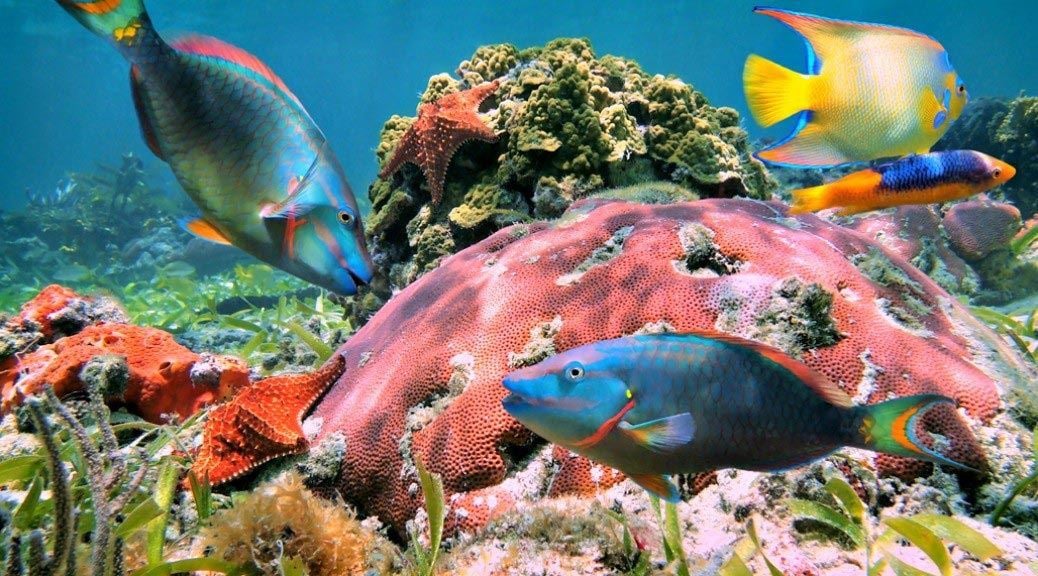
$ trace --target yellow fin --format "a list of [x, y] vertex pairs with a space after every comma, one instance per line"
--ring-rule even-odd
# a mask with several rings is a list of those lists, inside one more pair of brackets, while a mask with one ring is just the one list
[[817, 55], [823, 62], [828, 57], [850, 47], [860, 36], [878, 36], [897, 37], [914, 43], [918, 42], [935, 51], [944, 51], [943, 47], [931, 37], [909, 29], [886, 25], [826, 18], [808, 14], [765, 7], [756, 7], [753, 12], [773, 17], [782, 22], [803, 36]]
[[684, 412], [680, 414], [647, 422], [637, 425], [632, 425], [625, 421], [621, 421], [617, 428], [641, 446], [656, 452], [666, 452], [675, 450], [685, 445], [693, 439], [695, 432], [694, 420], [689, 412]]
[[228, 238], [208, 221], [200, 218], [189, 220], [185, 220], [181, 222], [183, 228], [189, 232], [199, 237], [216, 243], [228, 245], [232, 244]]
[[810, 109], [810, 78], [782, 66], [758, 55], [752, 53], [746, 60], [743, 73], [744, 92], [751, 113], [759, 124], [765, 127], [771, 126], [801, 111]]
[[792, 203], [789, 212], [792, 215], [814, 212], [832, 207], [831, 202], [830, 186], [826, 184], [792, 191]]
[[919, 121], [924, 133], [928, 135], [937, 135], [941, 126], [947, 121], [948, 111], [939, 100], [931, 87], [924, 88], [920, 100]]
[[630, 479], [649, 492], [668, 502], [675, 503], [679, 502], [681, 498], [680, 493], [676, 485], [666, 477], [661, 475], [645, 474], [627, 475]]
[[846, 156], [831, 145], [826, 137], [826, 132], [816, 124], [808, 122], [792, 139], [762, 150], [755, 154], [759, 159], [775, 164], [794, 166], [825, 167], [833, 166], [854, 161]]

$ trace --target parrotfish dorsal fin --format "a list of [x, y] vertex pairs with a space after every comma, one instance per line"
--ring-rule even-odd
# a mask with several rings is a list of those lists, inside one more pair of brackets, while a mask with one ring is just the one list
[[776, 348], [762, 343], [723, 333], [710, 331], [692, 332], [694, 335], [749, 349], [772, 361], [792, 373], [814, 392], [831, 404], [842, 407], [850, 407], [854, 405], [850, 396], [827, 378], [812, 369], [805, 364]]
[[172, 47], [183, 52], [219, 59], [248, 69], [271, 82], [288, 98], [295, 102], [302, 109], [302, 104], [281, 79], [276, 75], [272, 69], [255, 56], [240, 48], [215, 38], [201, 35], [193, 35], [179, 38], [170, 43]]
[[782, 22], [803, 36], [813, 50], [822, 61], [844, 47], [851, 41], [863, 34], [895, 36], [901, 36], [905, 38], [920, 41], [936, 51], [943, 52], [944, 48], [932, 37], [909, 29], [886, 25], [826, 18], [803, 13], [767, 7], [755, 7], [753, 12], [773, 17]]
[[152, 152], [159, 158], [166, 162], [166, 159], [161, 150], [156, 133], [147, 114], [143, 97], [143, 87], [140, 81], [138, 67], [132, 66], [130, 72], [131, 93], [141, 131], [147, 145]]

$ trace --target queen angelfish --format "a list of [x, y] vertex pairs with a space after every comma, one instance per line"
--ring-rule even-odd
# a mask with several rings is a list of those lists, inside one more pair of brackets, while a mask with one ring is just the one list
[[154, 29], [141, 0], [56, 1], [91, 32], [109, 40], [132, 65], [130, 79], [141, 131], [151, 150], [170, 165], [177, 179], [199, 209], [202, 217], [183, 223], [189, 231], [213, 241], [231, 244], [278, 268], [337, 293], [350, 294], [373, 277], [373, 265], [367, 251], [358, 206], [340, 165], [321, 130], [280, 78], [260, 60], [241, 49], [213, 38], [194, 36], [167, 43]]
[[959, 117], [969, 97], [965, 85], [955, 71], [943, 46], [931, 37], [911, 30], [883, 25], [832, 19], [760, 6], [753, 11], [775, 18], [799, 33], [806, 42], [807, 70], [803, 75], [754, 54], [747, 59], [743, 74], [746, 101], [754, 118], [765, 128], [794, 115], [797, 122], [790, 136], [758, 152], [755, 156], [771, 164], [800, 167], [823, 167], [926, 152], [946, 132], [951, 123]]
[[642, 335], [602, 341], [572, 349], [506, 375], [502, 386], [511, 393], [502, 400], [505, 410], [531, 430], [549, 441], [619, 470], [647, 490], [669, 501], [679, 500], [679, 492], [667, 475], [731, 468], [774, 472], [795, 467], [822, 457], [845, 445], [966, 468], [926, 447], [916, 435], [917, 420], [934, 405], [953, 402], [944, 396], [929, 394], [904, 397], [868, 406], [854, 406], [844, 392], [810, 368], [776, 349], [736, 337], [713, 333]]

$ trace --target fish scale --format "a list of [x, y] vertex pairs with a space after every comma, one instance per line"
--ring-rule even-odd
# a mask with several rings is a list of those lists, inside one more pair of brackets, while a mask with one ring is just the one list
[[951, 400], [937, 395], [913, 396], [857, 408], [840, 388], [779, 350], [748, 340], [717, 333], [643, 335], [607, 340], [572, 349], [507, 375], [502, 384], [510, 393], [503, 401], [504, 408], [519, 421], [544, 438], [623, 472], [647, 489], [669, 500], [677, 499], [677, 489], [664, 477], [671, 474], [699, 472], [730, 467], [763, 471], [779, 470], [803, 464], [847, 445], [920, 458], [955, 466], [963, 466], [930, 450], [915, 436], [917, 418], [934, 405]]
[[58, 4], [94, 33], [111, 41], [132, 65], [131, 83], [142, 131], [151, 149], [171, 167], [178, 181], [202, 212], [201, 217], [185, 223], [188, 230], [210, 240], [235, 245], [263, 261], [338, 293], [350, 294], [373, 277], [373, 266], [365, 245], [359, 210], [341, 167], [324, 136], [294, 94], [265, 64], [241, 49], [212, 38], [191, 36], [167, 44], [154, 30], [141, 0], [109, 0], [89, 2], [57, 0]]

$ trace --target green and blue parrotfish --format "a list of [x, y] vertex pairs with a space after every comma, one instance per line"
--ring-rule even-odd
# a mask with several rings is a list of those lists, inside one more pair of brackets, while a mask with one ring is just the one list
[[761, 471], [781, 471], [818, 459], [846, 445], [969, 469], [927, 448], [916, 435], [917, 419], [935, 405], [953, 402], [945, 396], [930, 394], [903, 397], [868, 406], [855, 406], [842, 390], [800, 362], [774, 348], [732, 336], [706, 333], [641, 335], [601, 341], [570, 350], [506, 375], [502, 384], [510, 394], [502, 400], [505, 410], [528, 428], [549, 441], [621, 471], [645, 489], [671, 502], [679, 500], [679, 492], [667, 475], [733, 468]]
[[202, 217], [185, 223], [186, 229], [207, 239], [233, 245], [278, 268], [337, 293], [350, 294], [373, 277], [373, 265], [365, 245], [359, 210], [340, 164], [320, 129], [280, 78], [260, 60], [241, 49], [210, 37], [192, 36], [168, 43], [157, 34], [141, 0], [58, 0], [58, 4], [94, 33], [109, 40], [131, 64], [131, 86], [142, 133], [152, 151], [171, 166], [176, 178], [200, 210]]

